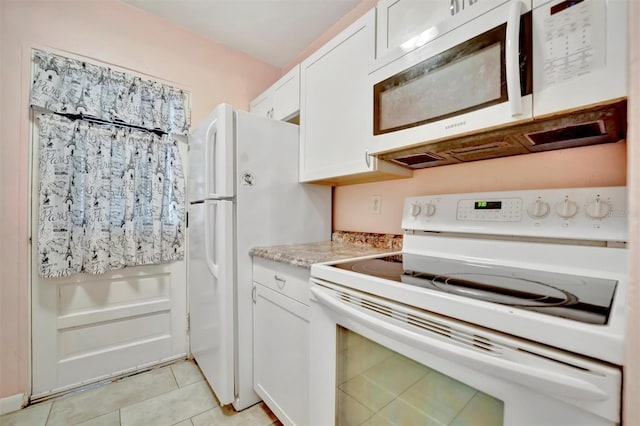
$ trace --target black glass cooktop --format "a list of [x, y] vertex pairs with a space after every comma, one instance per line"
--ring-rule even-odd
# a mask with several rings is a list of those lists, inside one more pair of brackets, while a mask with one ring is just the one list
[[615, 280], [534, 270], [460, 261], [404, 253], [406, 254], [348, 262], [332, 265], [335, 267], [424, 288], [464, 297], [486, 301], [593, 324], [607, 324], [617, 283]]

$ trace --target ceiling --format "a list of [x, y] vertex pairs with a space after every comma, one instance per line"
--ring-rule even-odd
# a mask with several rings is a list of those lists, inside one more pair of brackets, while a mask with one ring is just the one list
[[140, 8], [198, 34], [245, 53], [262, 61], [280, 68], [287, 66], [308, 46], [348, 12], [357, 6], [361, 0], [122, 0], [130, 5]]

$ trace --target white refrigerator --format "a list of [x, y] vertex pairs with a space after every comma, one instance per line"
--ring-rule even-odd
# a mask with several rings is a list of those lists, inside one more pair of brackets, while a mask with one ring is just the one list
[[298, 183], [298, 126], [233, 109], [230, 105], [222, 104], [215, 108], [210, 114], [191, 134], [189, 140], [189, 156], [188, 273], [191, 352], [222, 405], [232, 403], [237, 411], [261, 401], [253, 387], [252, 260], [248, 251], [255, 246], [304, 243], [329, 240], [331, 231], [331, 187]]

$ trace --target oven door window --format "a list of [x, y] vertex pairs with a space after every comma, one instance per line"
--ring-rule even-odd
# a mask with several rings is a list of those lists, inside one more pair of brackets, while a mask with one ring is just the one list
[[[506, 24], [503, 24], [417, 64], [374, 85], [374, 135], [382, 134], [429, 123], [508, 101], [505, 62]], [[530, 43], [530, 13], [523, 16], [521, 20], [520, 49], [521, 91], [524, 96], [532, 92], [531, 82]]]
[[337, 329], [336, 402], [336, 425], [378, 424], [383, 425], [423, 425], [432, 424], [455, 425], [503, 425], [504, 402], [439, 372], [412, 360], [339, 325]]

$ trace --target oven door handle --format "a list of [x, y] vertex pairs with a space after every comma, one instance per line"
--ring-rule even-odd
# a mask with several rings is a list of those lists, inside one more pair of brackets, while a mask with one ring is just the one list
[[335, 299], [322, 290], [315, 288], [311, 288], [311, 292], [320, 302], [333, 310], [346, 316], [388, 337], [414, 347], [418, 347], [445, 359], [479, 370], [534, 389], [546, 394], [553, 394], [577, 399], [601, 401], [609, 398], [606, 392], [595, 384], [555, 371], [551, 371], [480, 353], [463, 347], [450, 344], [394, 325], [351, 307]]

